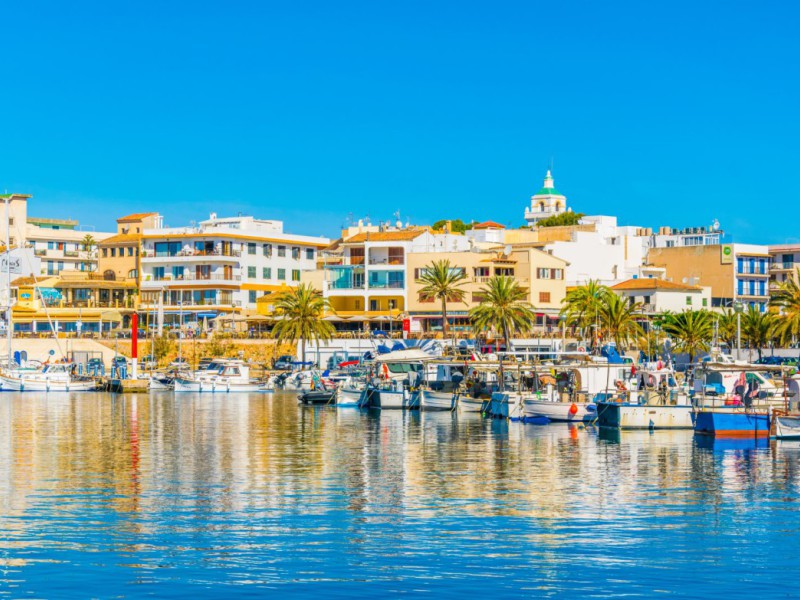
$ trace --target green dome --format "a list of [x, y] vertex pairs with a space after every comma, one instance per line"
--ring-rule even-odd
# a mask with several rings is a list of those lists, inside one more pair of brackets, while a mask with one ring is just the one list
[[562, 195], [554, 188], [542, 187], [536, 194], [537, 196], [540, 195]]

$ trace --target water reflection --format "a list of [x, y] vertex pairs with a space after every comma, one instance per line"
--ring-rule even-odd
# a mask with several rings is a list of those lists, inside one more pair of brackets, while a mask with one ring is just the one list
[[[102, 394], [30, 396], [0, 395], [0, 502], [4, 535], [0, 541], [0, 595], [72, 595], [56, 575], [66, 567], [82, 585], [72, 596], [107, 595], [109, 586], [124, 586], [124, 595], [185, 593], [188, 585], [230, 596], [249, 586], [262, 586], [304, 592], [303, 584], [315, 581], [315, 592], [350, 593], [364, 580], [383, 592], [423, 590], [464, 595], [484, 588], [495, 595], [529, 594], [532, 581], [540, 592], [647, 595], [658, 589], [677, 591], [676, 576], [694, 576], [698, 593], [719, 585], [720, 568], [738, 583], [730, 595], [776, 583], [764, 570], [792, 554], [772, 555], [766, 550], [779, 539], [785, 550], [797, 550], [798, 443], [730, 442], [694, 436], [692, 432], [617, 432], [565, 425], [538, 426], [483, 418], [479, 415], [301, 407], [291, 394], [225, 396], [160, 394], [116, 397]], [[743, 582], [736, 569], [746, 563], [748, 576]]]

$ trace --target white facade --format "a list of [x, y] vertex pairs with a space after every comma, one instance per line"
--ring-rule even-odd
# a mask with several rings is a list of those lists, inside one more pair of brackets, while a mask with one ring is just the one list
[[637, 302], [642, 302], [641, 313], [650, 314], [662, 313], [666, 311], [679, 312], [690, 310], [711, 309], [711, 287], [687, 286], [682, 286], [663, 280], [647, 279], [641, 280], [629, 280], [612, 287], [613, 291], [632, 303]]
[[470, 250], [472, 242], [462, 234], [432, 233], [426, 230], [394, 230], [359, 234], [342, 241], [341, 259], [327, 265], [324, 270], [323, 293], [332, 303], [337, 312], [355, 312], [392, 313], [396, 315], [405, 310], [408, 304], [409, 274], [407, 270], [407, 254], [422, 252], [461, 252]]
[[569, 211], [566, 201], [566, 197], [558, 192], [554, 186], [554, 181], [550, 170], [548, 170], [544, 179], [542, 188], [534, 195], [531, 198], [530, 206], [525, 209], [524, 217], [529, 225], [535, 225], [538, 221], [564, 213]]
[[173, 312], [176, 306], [185, 311], [210, 314], [240, 309], [246, 312], [255, 312], [258, 297], [299, 285], [302, 272], [316, 269], [317, 252], [331, 243], [327, 238], [286, 234], [280, 221], [257, 220], [250, 216], [220, 219], [213, 215], [209, 220], [201, 222], [198, 227], [145, 229], [143, 233], [141, 263], [141, 286], [143, 303], [147, 306], [157, 305], [159, 293], [163, 295], [163, 305]]

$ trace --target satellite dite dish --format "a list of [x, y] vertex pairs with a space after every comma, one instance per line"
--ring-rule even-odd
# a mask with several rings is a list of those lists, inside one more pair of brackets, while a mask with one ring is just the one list
[[509, 256], [512, 250], [512, 246], [507, 244], [504, 248], [504, 256]]

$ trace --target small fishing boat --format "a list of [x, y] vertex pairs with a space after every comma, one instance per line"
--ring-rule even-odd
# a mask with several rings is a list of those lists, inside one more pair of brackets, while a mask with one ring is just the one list
[[74, 391], [89, 391], [97, 389], [99, 383], [94, 378], [83, 376], [72, 375], [74, 365], [70, 363], [57, 363], [44, 366], [41, 371], [10, 373], [0, 376], [3, 391], [30, 391], [51, 392]]
[[430, 411], [452, 411], [456, 406], [458, 396], [457, 392], [451, 391], [437, 391], [422, 388], [419, 392], [419, 405], [421, 410]]
[[364, 401], [363, 397], [366, 393], [367, 386], [365, 378], [349, 377], [336, 388], [336, 405], [340, 407], [356, 407], [361, 406]]
[[778, 410], [774, 410], [772, 416], [772, 424], [771, 437], [778, 439], [795, 440], [800, 439], [800, 414], [790, 414], [784, 411]]
[[419, 391], [412, 391], [407, 387], [400, 385], [393, 384], [377, 387], [373, 387], [369, 396], [369, 405], [371, 408], [388, 409], [415, 409], [419, 408]]
[[332, 405], [335, 403], [336, 395], [336, 390], [331, 390], [321, 389], [319, 390], [310, 390], [298, 395], [298, 401], [303, 404], [310, 405]]
[[702, 409], [696, 413], [695, 422], [695, 433], [705, 435], [711, 435], [717, 437], [768, 437], [770, 430], [770, 414], [765, 411], [755, 411], [751, 409], [739, 408], [718, 408], [716, 409]]
[[241, 392], [255, 392], [262, 391], [263, 382], [251, 379], [249, 375], [249, 366], [239, 360], [216, 361], [220, 364], [218, 371], [207, 370], [191, 375], [179, 374], [174, 381], [174, 392], [222, 393]]

